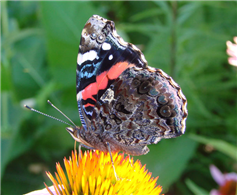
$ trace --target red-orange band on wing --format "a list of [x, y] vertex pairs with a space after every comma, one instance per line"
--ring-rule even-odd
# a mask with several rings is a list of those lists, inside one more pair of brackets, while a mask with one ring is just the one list
[[83, 106], [85, 107], [90, 107], [88, 106], [95, 107], [93, 106], [95, 105], [88, 103]]
[[107, 72], [105, 70], [104, 72], [97, 76], [96, 77], [96, 81], [98, 85], [99, 90], [104, 89], [107, 87], [108, 83], [108, 78], [106, 76]]
[[82, 92], [82, 98], [85, 100], [89, 98], [90, 98], [95, 101], [96, 101], [94, 97], [91, 95], [93, 95], [97, 94], [98, 90], [97, 83], [92, 83], [86, 87]]
[[121, 75], [123, 71], [130, 67], [135, 66], [134, 64], [130, 64], [126, 61], [122, 62], [119, 62], [112, 66], [108, 72], [107, 75], [108, 75], [107, 77], [112, 80], [115, 79], [116, 79]]
[[[112, 66], [109, 71], [105, 71], [96, 77], [96, 82], [92, 83], [86, 87], [85, 88], [82, 92], [82, 98], [85, 100], [89, 98], [95, 101], [97, 100], [92, 96], [97, 94], [99, 90], [101, 90], [106, 89], [109, 80], [117, 79], [122, 73], [125, 70], [130, 67], [135, 66], [134, 64], [130, 64], [126, 61], [122, 62], [119, 62]], [[92, 104], [88, 105], [86, 103], [85, 107], [89, 106], [93, 106]]]

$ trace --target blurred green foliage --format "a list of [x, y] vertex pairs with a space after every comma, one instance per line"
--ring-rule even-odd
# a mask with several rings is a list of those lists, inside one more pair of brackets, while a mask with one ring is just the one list
[[[111, 20], [115, 21], [118, 32], [125, 40], [137, 45], [142, 49], [150, 66], [162, 69], [176, 80], [182, 88], [183, 92], [187, 96], [189, 115], [187, 121], [186, 135], [175, 139], [163, 140], [159, 144], [149, 146], [151, 152], [146, 155], [137, 157], [152, 172], [154, 177], [159, 176], [158, 183], [163, 186], [163, 193], [170, 194], [191, 194], [198, 191], [197, 186], [203, 191], [208, 192], [212, 189], [217, 187], [209, 172], [209, 165], [214, 164], [224, 172], [237, 172], [236, 155], [236, 110], [236, 68], [227, 64], [226, 46], [225, 42], [237, 35], [237, 2], [136, 2], [132, 1], [100, 2], [29, 2], [25, 1], [9, 2], [1, 2], [1, 170], [1, 179], [2, 194], [21, 194], [44, 187], [43, 181], [51, 185], [45, 175], [45, 170], [55, 172], [55, 163], [70, 155], [74, 142], [71, 137], [65, 130], [65, 125], [27, 110], [22, 105], [26, 99], [29, 104], [32, 100], [35, 108], [53, 116], [62, 117], [59, 113], [47, 104], [47, 99], [51, 100], [54, 104], [71, 118], [76, 124], [80, 125], [76, 101], [75, 76], [76, 62], [81, 32], [85, 23], [91, 15], [96, 14]], [[231, 151], [225, 153], [230, 146]]]

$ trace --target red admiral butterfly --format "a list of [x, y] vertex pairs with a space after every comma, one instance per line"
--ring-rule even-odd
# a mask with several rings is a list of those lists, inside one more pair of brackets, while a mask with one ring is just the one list
[[123, 151], [128, 154], [135, 155], [142, 155], [149, 152], [147, 145], [151, 144], [155, 144], [163, 138], [169, 138], [176, 137], [183, 134], [185, 130], [185, 121], [187, 117], [187, 101], [180, 88], [168, 75], [161, 70], [153, 68], [148, 66], [144, 56], [138, 48], [132, 44], [124, 41], [116, 32], [114, 22], [103, 18], [97, 15], [93, 15], [87, 22], [82, 32], [77, 61], [76, 83], [78, 108], [82, 126], [80, 127], [71, 127], [67, 128], [68, 131], [76, 141], [82, 143], [84, 147], [96, 149], [106, 152], [110, 151]]
[[161, 70], [153, 68], [148, 66], [144, 56], [136, 46], [130, 43], [125, 42], [116, 32], [114, 22], [103, 18], [97, 15], [93, 15], [87, 22], [82, 32], [77, 60], [76, 83], [78, 108], [82, 126], [78, 127], [76, 125], [66, 128], [73, 138], [87, 148], [92, 149], [97, 149], [106, 152], [110, 152], [123, 151], [128, 154], [135, 155], [142, 155], [149, 152], [147, 145], [151, 144], [155, 144], [163, 138], [172, 138], [184, 134], [185, 130], [185, 121], [187, 117], [186, 100], [178, 84], [175, 83], [173, 79]]

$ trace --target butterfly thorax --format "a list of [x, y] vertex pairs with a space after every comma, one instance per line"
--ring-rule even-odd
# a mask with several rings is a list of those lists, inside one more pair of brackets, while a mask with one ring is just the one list
[[66, 129], [70, 134], [73, 138], [73, 139], [81, 144], [85, 147], [89, 149], [95, 149], [97, 148], [93, 146], [97, 146], [101, 148], [101, 151], [107, 152], [107, 148], [105, 144], [102, 143], [104, 142], [99, 141], [99, 139], [92, 134], [91, 133], [90, 131], [84, 129], [82, 125], [81, 127], [76, 126], [74, 127], [67, 127]]

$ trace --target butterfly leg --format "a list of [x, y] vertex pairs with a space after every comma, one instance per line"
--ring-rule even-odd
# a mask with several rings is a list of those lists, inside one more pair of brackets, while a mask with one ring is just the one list
[[83, 144], [79, 143], [79, 148], [78, 146], [79, 154], [80, 159], [81, 157], [81, 147], [83, 147], [87, 149], [94, 150], [95, 148], [87, 146]]
[[107, 146], [110, 156], [112, 165], [116, 179], [117, 180], [119, 180], [119, 178], [116, 172], [113, 160], [111, 151], [110, 146], [108, 142], [106, 142]]
[[[78, 150], [79, 154], [79, 158], [81, 159], [81, 146], [79, 142]], [[75, 139], [74, 146], [74, 151], [76, 151], [76, 145], [77, 141]]]
[[81, 153], [81, 145], [80, 143], [78, 147], [79, 153], [79, 158], [81, 159], [82, 158]]
[[90, 147], [80, 143], [80, 147], [81, 146], [87, 149], [94, 150], [96, 149], [94, 147]]

